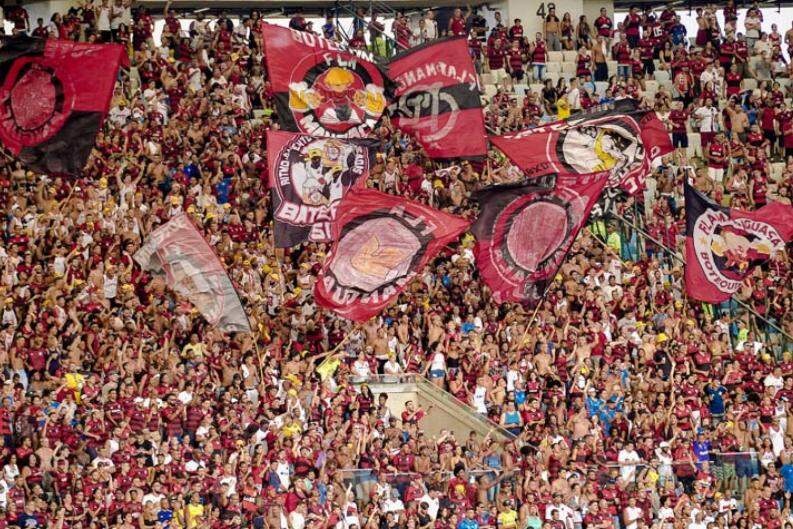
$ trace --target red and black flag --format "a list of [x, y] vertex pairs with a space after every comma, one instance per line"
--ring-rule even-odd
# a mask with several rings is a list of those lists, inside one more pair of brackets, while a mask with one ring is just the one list
[[344, 140], [332, 138], [320, 138], [287, 132], [267, 131], [267, 152], [269, 175], [269, 186], [272, 193], [276, 247], [292, 247], [305, 241], [318, 242], [331, 242], [331, 222], [335, 217], [337, 208], [342, 198], [351, 188], [364, 186], [373, 162], [374, 150], [369, 148], [370, 142], [366, 140]]
[[531, 184], [497, 185], [486, 188], [476, 193], [475, 197], [480, 206], [480, 214], [471, 231], [477, 239], [475, 253], [478, 270], [498, 302], [512, 301], [534, 305], [541, 300], [603, 190], [608, 178], [608, 172], [588, 175], [558, 175], [554, 186], [550, 188]]
[[317, 304], [351, 320], [364, 321], [377, 314], [402, 292], [430, 260], [469, 227], [469, 221], [437, 210], [417, 202], [372, 190], [352, 190], [339, 205], [333, 226], [334, 244], [317, 279], [314, 294]]
[[751, 274], [755, 267], [767, 261], [775, 252], [784, 251], [785, 244], [793, 238], [793, 207], [776, 202], [772, 202], [755, 211], [744, 211], [718, 206], [685, 181], [686, 235], [686, 253], [685, 282], [688, 295], [697, 300], [712, 303], [718, 303], [728, 300], [740, 287], [745, 278]]
[[604, 109], [579, 114], [567, 120], [501, 136], [491, 136], [491, 141], [523, 171], [527, 178], [532, 178], [554, 173], [565, 174], [589, 174], [605, 171], [609, 172], [608, 186], [621, 188], [632, 195], [643, 189], [645, 176], [649, 173], [652, 160], [673, 151], [669, 134], [653, 110], [641, 110], [634, 99], [622, 99]]
[[314, 34], [265, 23], [262, 30], [267, 68], [275, 96], [278, 119], [282, 129], [316, 136], [340, 138], [360, 138], [368, 136], [376, 126], [387, 106], [385, 77], [369, 52], [350, 48], [343, 44], [329, 40]]
[[25, 37], [16, 37], [3, 40], [0, 50], [0, 142], [32, 170], [47, 173], [80, 174], [94, 145], [96, 135], [108, 110], [120, 65], [128, 66], [128, 58], [122, 46], [91, 44], [52, 39], [44, 40]]
[[457, 37], [430, 43], [404, 51], [388, 63], [388, 76], [396, 84], [394, 101], [389, 108], [391, 119], [395, 126], [416, 137], [431, 158], [451, 158], [484, 156], [487, 152], [487, 142], [480, 96], [478, 78], [465, 37]]

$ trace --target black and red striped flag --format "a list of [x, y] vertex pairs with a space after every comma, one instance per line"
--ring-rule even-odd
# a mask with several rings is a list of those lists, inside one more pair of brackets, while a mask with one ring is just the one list
[[354, 189], [340, 202], [333, 225], [334, 244], [316, 281], [314, 295], [317, 304], [351, 320], [364, 321], [377, 314], [402, 292], [431, 259], [469, 227], [468, 221], [414, 201], [368, 189]]
[[608, 188], [618, 187], [630, 194], [636, 194], [644, 188], [644, 180], [650, 171], [653, 160], [673, 150], [669, 133], [654, 111], [639, 108], [637, 100], [623, 99], [602, 109], [579, 114], [567, 120], [500, 136], [491, 136], [492, 143], [498, 148], [530, 178], [556, 173], [579, 174], [589, 174], [605, 171], [609, 173]]
[[740, 287], [745, 278], [751, 274], [755, 268], [770, 259], [776, 252], [784, 251], [785, 244], [793, 238], [793, 207], [776, 202], [771, 202], [755, 211], [745, 211], [722, 207], [711, 201], [685, 180], [686, 236], [686, 253], [685, 282], [688, 295], [697, 300], [712, 303], [718, 303], [728, 300]]
[[487, 152], [487, 143], [477, 74], [469, 52], [466, 37], [457, 37], [430, 43], [404, 51], [388, 63], [388, 76], [396, 85], [393, 102], [389, 108], [391, 119], [395, 126], [416, 137], [431, 158], [451, 158], [484, 156]]
[[271, 80], [279, 123], [283, 130], [321, 137], [344, 138], [361, 138], [369, 136], [380, 120], [387, 106], [386, 90], [387, 80], [371, 54], [365, 50], [353, 49], [344, 44], [328, 40], [315, 34], [265, 23], [262, 31], [268, 73]]
[[0, 142], [30, 169], [47, 173], [79, 174], [85, 165], [110, 104], [119, 66], [128, 66], [128, 58], [123, 47], [119, 45], [89, 44], [53, 39], [44, 40], [25, 37], [4, 39], [0, 53]]
[[476, 238], [475, 255], [479, 272], [492, 291], [496, 302], [512, 301], [534, 305], [540, 301], [606, 185], [608, 172], [586, 175], [556, 175], [553, 187], [528, 184], [497, 185], [486, 188], [476, 193], [475, 198], [479, 203], [481, 212], [471, 231]]

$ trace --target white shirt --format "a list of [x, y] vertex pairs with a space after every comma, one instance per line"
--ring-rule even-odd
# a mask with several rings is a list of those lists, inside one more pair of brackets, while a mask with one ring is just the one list
[[567, 95], [567, 100], [569, 104], [571, 110], [581, 110], [580, 89], [576, 88], [572, 88]]
[[[618, 462], [623, 463], [637, 463], [641, 461], [640, 457], [636, 451], [628, 451], [624, 449], [620, 451], [618, 458]], [[626, 465], [620, 467], [620, 471], [621, 477], [624, 481], [631, 482], [635, 481], [636, 465]]]
[[700, 132], [715, 132], [715, 126], [718, 122], [719, 109], [712, 107], [701, 107], [694, 111], [694, 115], [699, 121]]
[[434, 19], [426, 18], [426, 16], [424, 20], [425, 24], [424, 31], [424, 35], [426, 39], [436, 39], [438, 36], [437, 23]]
[[631, 521], [626, 525], [626, 529], [636, 529], [638, 526], [638, 520], [642, 519], [643, 512], [641, 508], [637, 507], [632, 507], [628, 506], [625, 510], [627, 517]]

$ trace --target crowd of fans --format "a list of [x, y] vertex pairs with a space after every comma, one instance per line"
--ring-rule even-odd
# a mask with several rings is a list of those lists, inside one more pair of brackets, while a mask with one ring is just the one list
[[[485, 72], [512, 77], [485, 106], [489, 122], [499, 129], [531, 126], [608, 98], [643, 97], [643, 80], [652, 78], [655, 57], [673, 76], [675, 89], [644, 101], [668, 121], [678, 150], [650, 175], [642, 200], [620, 199], [616, 211], [653, 237], [639, 238], [624, 225], [597, 219], [581, 234], [539, 310], [495, 302], [475, 271], [470, 234], [450, 246], [384, 314], [358, 327], [314, 306], [310, 290], [328, 247], [312, 243], [283, 251], [273, 249], [264, 134], [276, 121], [257, 30], [262, 20], [255, 12], [240, 23], [196, 17], [187, 32], [168, 8], [160, 45], [153, 41], [153, 16], [121, 0], [86, 4], [30, 29], [23, 7], [5, 8], [17, 31], [48, 37], [129, 43], [134, 69], [118, 83], [111, 112], [81, 179], [33, 174], [6, 156], [0, 174], [0, 379], [0, 527], [218, 529], [245, 527], [276, 529], [560, 529], [791, 528], [793, 480], [793, 322], [790, 255], [779, 255], [748, 279], [736, 297], [753, 309], [692, 303], [684, 295], [681, 264], [665, 249], [680, 250], [683, 239], [682, 166], [693, 166], [696, 186], [721, 203], [751, 209], [771, 199], [790, 203], [793, 178], [793, 110], [777, 80], [791, 70], [779, 67], [782, 39], [753, 7], [741, 29], [730, 1], [721, 28], [713, 9], [702, 9], [695, 46], [690, 46], [673, 11], [632, 13], [616, 26], [606, 14], [594, 21], [547, 12], [543, 34], [524, 38], [519, 23], [486, 28], [478, 15], [456, 11], [444, 32], [426, 16], [417, 32], [400, 17], [395, 40], [405, 47], [450, 32], [472, 33], [472, 51]], [[131, 256], [154, 228], [180, 212], [187, 212], [225, 264], [254, 326], [253, 334], [225, 335], [207, 325], [193, 307], [139, 268]], [[499, 153], [439, 175], [420, 147], [385, 121], [376, 133], [383, 141], [369, 185], [474, 219], [472, 190], [521, 177]], [[375, 373], [395, 375], [418, 372], [516, 436], [510, 443], [457, 431], [429, 437], [422, 429], [424, 411], [412, 404], [397, 411], [365, 384]], [[578, 74], [518, 103], [514, 90], [524, 71], [541, 82], [548, 50], [580, 50]], [[592, 79], [602, 80], [602, 61], [613, 54], [622, 68], [603, 94], [594, 95]], [[703, 157], [691, 158], [684, 149], [690, 132], [701, 133]], [[378, 20], [357, 21], [375, 37], [354, 44], [376, 46]], [[784, 164], [781, 175], [772, 179], [771, 162]], [[291, 27], [313, 31], [300, 16]], [[757, 89], [743, 90], [747, 79], [759, 81]], [[793, 46], [793, 29], [783, 39]]]

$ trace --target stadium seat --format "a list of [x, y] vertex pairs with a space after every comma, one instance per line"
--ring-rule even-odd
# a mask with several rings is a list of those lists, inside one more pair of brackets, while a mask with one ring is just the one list
[[562, 73], [556, 72], [546, 72], [545, 79], [550, 79], [553, 83], [555, 86], [558, 81], [563, 75]]
[[596, 92], [599, 95], [604, 95], [609, 86], [609, 82], [604, 82], [600, 81], [602, 82], [595, 82], [595, 86]]
[[652, 92], [654, 93], [658, 91], [658, 86], [659, 88], [658, 82], [654, 80], [648, 80], [646, 81], [645, 82], [645, 91], [648, 92]]
[[484, 73], [480, 74], [480, 81], [481, 85], [493, 84], [494, 80], [493, 75], [490, 73]]
[[779, 182], [783, 173], [785, 166], [784, 162], [776, 162], [770, 164], [771, 179], [775, 181]]
[[758, 85], [757, 80], [748, 78], [743, 80], [743, 86], [744, 90], [754, 90], [758, 88]]
[[557, 72], [555, 73], [561, 72], [561, 62], [550, 62], [546, 64], [546, 68], [545, 71], [550, 73], [551, 72]]
[[568, 62], [575, 63], [577, 62], [577, 51], [562, 51], [564, 59], [563, 57], [564, 62]]
[[561, 52], [554, 51], [550, 51], [547, 53], [547, 57], [548, 63], [555, 62], [559, 63], [563, 62], [563, 53]]
[[535, 93], [540, 94], [542, 93], [543, 88], [543, 84], [539, 83], [531, 83], [533, 84], [529, 85], [529, 90]]
[[523, 98], [529, 89], [529, 86], [525, 85], [516, 85], [515, 87], [515, 91], [516, 95]]
[[614, 61], [611, 60], [607, 61], [608, 74], [609, 76], [616, 75], [617, 71], [617, 61]]
[[575, 76], [576, 72], [576, 63], [563, 62], [562, 65], [562, 74], [567, 78]]
[[484, 90], [485, 96], [487, 99], [491, 98], [495, 95], [497, 91], [497, 87], [492, 84], [488, 84], [484, 86]]
[[670, 72], [666, 70], [656, 70], [656, 71], [654, 75], [655, 79], [657, 82], [668, 81], [670, 80]]
[[673, 84], [671, 81], [667, 80], [665, 81], [659, 82], [659, 88], [663, 88], [666, 92], [671, 94], [673, 89]]

